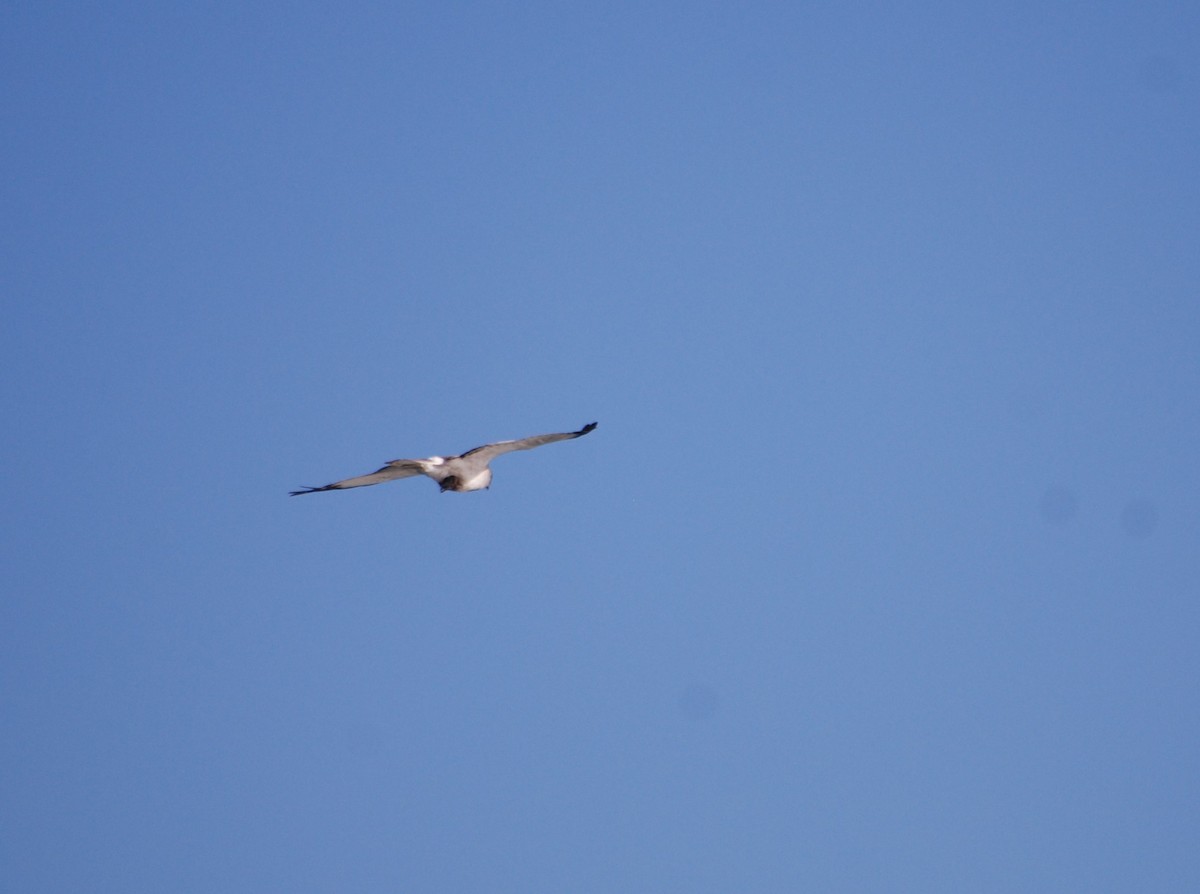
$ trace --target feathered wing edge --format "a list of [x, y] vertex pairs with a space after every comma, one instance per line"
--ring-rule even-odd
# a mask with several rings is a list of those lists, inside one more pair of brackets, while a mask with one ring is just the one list
[[375, 472], [370, 474], [346, 479], [319, 487], [307, 487], [289, 492], [291, 496], [303, 495], [320, 492], [352, 488], [377, 484], [422, 474], [424, 470], [422, 464], [417, 461], [409, 460], [394, 460]]
[[476, 454], [482, 459], [489, 460], [494, 457], [508, 452], [531, 449], [551, 443], [580, 437], [594, 430], [597, 426], [597, 422], [591, 422], [575, 432], [557, 433], [532, 436], [522, 439], [503, 441], [480, 446], [461, 454], [462, 459]]

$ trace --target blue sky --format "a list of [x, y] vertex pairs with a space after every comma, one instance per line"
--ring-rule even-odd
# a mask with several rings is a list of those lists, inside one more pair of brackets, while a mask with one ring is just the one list
[[[43, 4], [5, 10], [0, 31], [3, 186], [3, 598], [0, 602], [0, 889], [16, 891], [713, 891], [1184, 891], [1200, 887], [1200, 607], [1200, 251], [1200, 14], [1191, 3], [1095, 4], [381, 4]], [[443, 495], [426, 479], [292, 501], [286, 491], [372, 470], [390, 458], [459, 452], [490, 440], [572, 429], [597, 419], [588, 438], [498, 459], [491, 491]]]

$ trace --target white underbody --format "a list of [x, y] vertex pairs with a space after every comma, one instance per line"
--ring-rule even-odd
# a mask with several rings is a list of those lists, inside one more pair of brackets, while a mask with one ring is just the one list
[[492, 472], [487, 467], [473, 477], [460, 482], [457, 490], [462, 492], [479, 490], [489, 488], [492, 478]]
[[465, 492], [481, 490], [489, 487], [492, 479], [492, 471], [485, 465], [481, 470], [476, 463], [469, 463], [459, 458], [446, 459], [441, 457], [432, 457], [423, 463], [425, 474], [442, 484], [446, 479], [452, 476], [457, 479], [456, 485], [449, 489], [459, 492]]

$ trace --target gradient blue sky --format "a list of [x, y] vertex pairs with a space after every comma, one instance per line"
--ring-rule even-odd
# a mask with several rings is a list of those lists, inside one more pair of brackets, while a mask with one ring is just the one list
[[[18, 892], [837, 892], [1196, 891], [1200, 876], [1200, 6], [1143, 2], [867, 3], [9, 4], [0, 17], [4, 475], [0, 625], [0, 890]], [[442, 496], [427, 479], [292, 500], [287, 490], [372, 470], [389, 458], [459, 452], [490, 440], [574, 428], [597, 419], [590, 437], [500, 459], [490, 492]]]

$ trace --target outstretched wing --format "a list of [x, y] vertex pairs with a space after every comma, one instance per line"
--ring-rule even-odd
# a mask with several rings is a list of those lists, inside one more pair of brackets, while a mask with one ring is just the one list
[[393, 480], [415, 476], [423, 473], [424, 469], [423, 464], [418, 461], [410, 460], [394, 460], [375, 472], [370, 474], [346, 479], [320, 487], [308, 487], [290, 492], [292, 496], [301, 495], [332, 490], [345, 489], [377, 484]]
[[551, 443], [564, 440], [578, 438], [594, 430], [598, 426], [595, 421], [574, 432], [547, 434], [534, 436], [516, 440], [503, 441], [478, 447], [461, 454], [462, 458], [471, 457], [481, 461], [485, 464], [495, 457], [508, 452], [531, 449]]

